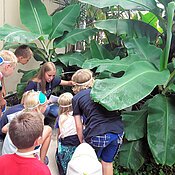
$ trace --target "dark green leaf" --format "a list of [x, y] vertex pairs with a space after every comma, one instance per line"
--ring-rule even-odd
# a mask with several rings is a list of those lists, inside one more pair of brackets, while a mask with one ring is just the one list
[[174, 125], [175, 121], [175, 109], [170, 99], [165, 96], [161, 95], [156, 95], [150, 102], [148, 108], [148, 121], [147, 119], [148, 127], [148, 142], [153, 155], [157, 163], [158, 163], [171, 166], [175, 163], [175, 158], [174, 160], [175, 154], [175, 136], [174, 138], [175, 129]]

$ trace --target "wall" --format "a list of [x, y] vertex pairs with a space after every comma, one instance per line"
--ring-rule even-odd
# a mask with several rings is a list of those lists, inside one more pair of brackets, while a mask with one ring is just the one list
[[[0, 26], [2, 26], [4, 24], [8, 24], [20, 27], [24, 27], [21, 23], [19, 14], [19, 10], [20, 0], [0, 0]], [[17, 73], [18, 69], [27, 70], [33, 69], [39, 67], [39, 65], [40, 63], [34, 60], [36, 59], [32, 58], [27, 64], [28, 65], [20, 65], [19, 63], [14, 73], [11, 77], [7, 77], [5, 80], [5, 84], [7, 93], [10, 93], [16, 91], [16, 87], [17, 83], [19, 83], [22, 76], [22, 73]], [[49, 14], [53, 12], [58, 6], [57, 4], [52, 3], [52, 1], [50, 0], [45, 0], [41, 1], [46, 5], [47, 10]], [[1, 40], [0, 45], [0, 49], [2, 49], [3, 44]]]

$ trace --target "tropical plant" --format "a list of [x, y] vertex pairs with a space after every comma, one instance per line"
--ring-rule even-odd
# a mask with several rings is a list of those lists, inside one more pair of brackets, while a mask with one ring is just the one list
[[[121, 46], [126, 49], [126, 57], [121, 59], [120, 55], [114, 58], [105, 56], [99, 48], [101, 48], [98, 43], [92, 43], [97, 45], [90, 48], [95, 52], [100, 51], [93, 58], [85, 61], [83, 65], [84, 68], [95, 69], [98, 74], [108, 72], [107, 77], [100, 76], [100, 79], [97, 79], [91, 93], [93, 100], [101, 104], [109, 110], [123, 110], [122, 116], [125, 127], [125, 141], [120, 150], [118, 160], [120, 165], [129, 169], [134, 173], [141, 167], [146, 159], [145, 152], [149, 148], [156, 163], [158, 164], [172, 166], [175, 162], [175, 148], [174, 150], [175, 140], [173, 135], [175, 129], [173, 124], [175, 120], [175, 113], [173, 99], [173, 95], [175, 90], [174, 82], [175, 70], [173, 61], [168, 59], [171, 45], [171, 41], [173, 33], [172, 29], [175, 6], [175, 2], [170, 0], [169, 1], [159, 0], [159, 2], [164, 6], [164, 10], [166, 17], [162, 17], [162, 9], [158, 8], [156, 0], [145, 0], [141, 1], [137, 0], [133, 1], [127, 0], [113, 0], [109, 1], [105, 0], [102, 1], [84, 0], [79, 1], [90, 4], [99, 8], [104, 8], [110, 6], [119, 6], [126, 10], [147, 11], [152, 18], [152, 20], [146, 16], [141, 15], [141, 19], [137, 18], [133, 19], [110, 19], [95, 22], [94, 26], [98, 29], [108, 33], [107, 38], [111, 35], [116, 38], [121, 38]], [[132, 107], [132, 111], [127, 111], [127, 107]], [[156, 25], [158, 21], [161, 28]], [[110, 39], [107, 43], [111, 45]]]
[[[46, 62], [48, 61], [52, 61], [56, 64], [58, 69], [59, 69], [58, 73], [60, 73], [65, 67], [70, 65], [81, 66], [85, 58], [81, 53], [73, 53], [66, 49], [67, 57], [56, 53], [56, 48], [63, 48], [71, 44], [74, 45], [78, 41], [89, 41], [89, 37], [95, 35], [98, 30], [94, 28], [78, 29], [77, 26], [77, 20], [80, 14], [80, 5], [78, 4], [69, 5], [62, 10], [57, 12], [52, 16], [48, 15], [45, 5], [39, 0], [20, 0], [20, 15], [21, 21], [28, 30], [23, 29], [18, 27], [11, 26], [6, 24], [0, 28], [0, 40], [3, 40], [5, 43], [4, 48], [9, 48], [18, 46], [20, 44], [27, 44], [31, 47], [34, 54], [34, 58], [38, 61]], [[22, 93], [27, 81], [35, 74], [37, 70], [25, 71], [20, 71], [24, 73], [20, 85], [19, 83], [17, 92]], [[37, 42], [41, 44], [39, 46], [33, 42]], [[71, 57], [71, 61], [66, 61]], [[77, 64], [77, 58], [79, 58], [79, 62]]]
[[[61, 11], [57, 12], [52, 16], [48, 15], [44, 5], [38, 0], [20, 0], [20, 8], [21, 20], [26, 27], [30, 30], [30, 32], [19, 28], [6, 25], [0, 28], [0, 39], [12, 43], [32, 43], [37, 40], [41, 43], [42, 48], [37, 47], [36, 43], [32, 45], [36, 60], [51, 61], [60, 66], [71, 66], [75, 65], [79, 67], [92, 69], [95, 72], [97, 79], [91, 93], [93, 100], [101, 104], [109, 110], [122, 110], [122, 116], [125, 127], [125, 141], [120, 150], [118, 158], [119, 165], [127, 168], [134, 173], [143, 165], [147, 158], [145, 151], [150, 150], [154, 161], [158, 164], [172, 166], [175, 162], [175, 148], [174, 150], [175, 141], [173, 134], [175, 130], [173, 126], [175, 113], [174, 109], [173, 96], [175, 89], [175, 68], [173, 60], [169, 59], [169, 55], [171, 44], [171, 40], [174, 35], [172, 30], [175, 4], [174, 0], [157, 0], [164, 6], [164, 10], [158, 8], [156, 0], [137, 0], [133, 1], [129, 0], [105, 0], [101, 1], [87, 0], [79, 0], [80, 2], [92, 5], [105, 11], [106, 8], [114, 9], [118, 9], [118, 14], [128, 11], [134, 11], [139, 12], [137, 16], [125, 16], [125, 19], [119, 15], [115, 15], [106, 20], [96, 21], [91, 28], [79, 29], [76, 24], [80, 11], [80, 6], [76, 4], [68, 6]], [[56, 54], [56, 48], [61, 48], [71, 44], [73, 45], [82, 40], [89, 44], [84, 53], [70, 53], [63, 55]], [[33, 73], [27, 72], [23, 78], [28, 80], [28, 76]], [[132, 107], [132, 111], [127, 111], [127, 107]], [[164, 11], [165, 17], [161, 16]], [[143, 11], [148, 13], [143, 15]], [[102, 34], [98, 38], [98, 33]]]

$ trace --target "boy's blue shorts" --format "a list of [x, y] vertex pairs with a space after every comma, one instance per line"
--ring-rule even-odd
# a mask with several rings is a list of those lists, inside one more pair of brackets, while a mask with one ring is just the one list
[[117, 153], [119, 148], [122, 143], [123, 135], [123, 133], [119, 134], [107, 133], [107, 134], [99, 136], [92, 137], [91, 139], [91, 143], [90, 143], [95, 150], [98, 158], [100, 158], [105, 162], [113, 162], [114, 160], [114, 158]]

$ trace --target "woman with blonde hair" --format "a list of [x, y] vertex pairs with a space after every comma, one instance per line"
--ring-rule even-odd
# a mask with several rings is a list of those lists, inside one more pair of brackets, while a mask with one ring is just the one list
[[[33, 112], [44, 113], [46, 109], [47, 105], [47, 99], [45, 95], [40, 91], [36, 91], [30, 90], [32, 91], [28, 91], [23, 94], [22, 102], [24, 106], [24, 109], [21, 111], [7, 115], [8, 121], [10, 123], [12, 119], [22, 112]], [[43, 162], [47, 163], [46, 160], [47, 159], [46, 155], [50, 144], [52, 132], [52, 128], [49, 126], [45, 125], [44, 128], [42, 137], [41, 146], [36, 152], [38, 152], [40, 148], [40, 160]], [[2, 154], [11, 154], [15, 152], [16, 152], [16, 148], [12, 143], [9, 136], [8, 132], [8, 124], [2, 128], [2, 132], [7, 133], [6, 137], [5, 138], [2, 150]], [[44, 121], [44, 118], [43, 119]]]
[[74, 117], [72, 115], [72, 100], [73, 96], [71, 93], [67, 92], [62, 94], [61, 94], [58, 100], [59, 108], [59, 118], [57, 119], [57, 123], [56, 125], [58, 129], [58, 147], [56, 151], [56, 159], [60, 175], [66, 175], [67, 165], [71, 158], [76, 148], [80, 143], [78, 138], [76, 129]]
[[[59, 77], [56, 74], [56, 68], [54, 63], [50, 62], [45, 62], [41, 67], [38, 73], [29, 81], [27, 86], [25, 90], [25, 91], [32, 90], [32, 89], [36, 91], [42, 91], [46, 96], [49, 100], [49, 98], [52, 93], [53, 89], [60, 85], [65, 86], [73, 86], [72, 81], [67, 81], [63, 80]], [[54, 104], [49, 104], [45, 113], [45, 116], [50, 115], [56, 118], [58, 115], [58, 106]]]

